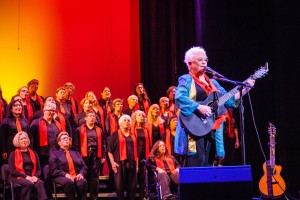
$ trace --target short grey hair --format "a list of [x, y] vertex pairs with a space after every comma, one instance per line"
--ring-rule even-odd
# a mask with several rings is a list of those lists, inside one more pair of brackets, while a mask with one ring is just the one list
[[139, 98], [135, 95], [130, 95], [127, 100], [128, 101], [131, 99], [136, 98], [137, 99]]
[[46, 104], [45, 102], [44, 109], [45, 110], [53, 109], [56, 110], [56, 104], [51, 102], [47, 102]]
[[18, 148], [21, 146], [20, 143], [20, 139], [21, 135], [22, 135], [26, 136], [28, 144], [26, 145], [28, 146], [30, 145], [30, 141], [29, 137], [27, 133], [23, 131], [19, 132], [14, 136], [13, 141], [13, 145]]
[[206, 50], [205, 52], [204, 48], [200, 47], [194, 47], [190, 48], [190, 49], [186, 51], [185, 56], [184, 62], [185, 62], [188, 67], [189, 67], [189, 62], [192, 62], [195, 55], [195, 54], [200, 52], [205, 54], [206, 56]]
[[118, 121], [119, 126], [125, 119], [129, 119], [131, 124], [131, 117], [129, 115], [125, 114], [123, 115], [122, 115]]

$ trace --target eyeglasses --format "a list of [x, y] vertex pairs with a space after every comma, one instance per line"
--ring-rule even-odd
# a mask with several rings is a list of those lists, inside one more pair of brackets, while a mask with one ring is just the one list
[[202, 61], [207, 62], [208, 62], [208, 58], [197, 58], [195, 59], [199, 62], [204, 62]]
[[97, 116], [94, 115], [87, 115], [87, 117], [92, 118], [93, 116], [93, 118]]
[[52, 113], [56, 111], [54, 110], [49, 110], [51, 109], [47, 110], [44, 111], [47, 111], [52, 112]]
[[[20, 104], [14, 104], [13, 107], [22, 107], [22, 105]], [[18, 101], [19, 101], [19, 100], [18, 99]]]
[[70, 140], [70, 137], [61, 137], [61, 140], [66, 140], [64, 141], [69, 140]]
[[29, 93], [28, 92], [28, 90], [22, 89], [21, 92]]

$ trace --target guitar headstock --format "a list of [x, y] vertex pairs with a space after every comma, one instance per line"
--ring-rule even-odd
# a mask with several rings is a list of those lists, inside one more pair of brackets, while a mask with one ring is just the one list
[[275, 137], [276, 132], [276, 128], [270, 121], [269, 123], [268, 131], [270, 136], [271, 137]]
[[266, 62], [265, 66], [263, 66], [256, 70], [254, 74], [249, 77], [253, 79], [255, 79], [253, 80], [264, 77], [268, 72], [269, 71], [268, 67], [268, 63]]

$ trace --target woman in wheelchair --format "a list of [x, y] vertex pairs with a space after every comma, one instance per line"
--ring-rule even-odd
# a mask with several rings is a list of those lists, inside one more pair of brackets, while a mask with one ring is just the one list
[[176, 199], [176, 196], [171, 193], [170, 186], [172, 182], [177, 185], [178, 185], [179, 171], [180, 164], [179, 163], [175, 158], [174, 156], [170, 155], [168, 151], [164, 142], [165, 141], [159, 140], [154, 145], [150, 153], [150, 155], [148, 159], [146, 164], [147, 170], [151, 171], [156, 171], [157, 173], [157, 180], [161, 187], [162, 198], [165, 199]]
[[44, 182], [39, 178], [41, 174], [41, 169], [40, 165], [39, 158], [36, 152], [29, 148], [30, 141], [28, 136], [26, 132], [18, 132], [13, 139], [13, 143], [16, 148], [15, 151], [11, 152], [9, 158], [8, 162], [10, 171], [10, 181], [15, 184], [20, 185], [21, 189], [21, 199], [26, 200], [30, 200], [34, 189], [35, 188], [37, 194], [38, 200], [44, 200], [48, 198], [45, 191]]

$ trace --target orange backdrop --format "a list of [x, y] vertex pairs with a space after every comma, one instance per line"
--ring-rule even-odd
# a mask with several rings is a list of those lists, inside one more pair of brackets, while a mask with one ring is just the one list
[[100, 93], [104, 86], [110, 86], [113, 98], [119, 97], [125, 100], [131, 94], [134, 84], [140, 81], [139, 11], [138, 0], [121, 1], [115, 0], [90, 0], [86, 1], [62, 0], [41, 1], [31, 0], [0, 0], [0, 83], [5, 98], [9, 101], [12, 95], [16, 94], [17, 89], [26, 84], [30, 79], [37, 78], [40, 82], [38, 94], [45, 96], [51, 95], [55, 97], [55, 89], [67, 82], [72, 82], [76, 88], [74, 95], [79, 102], [87, 90], [93, 90], [99, 100]]

